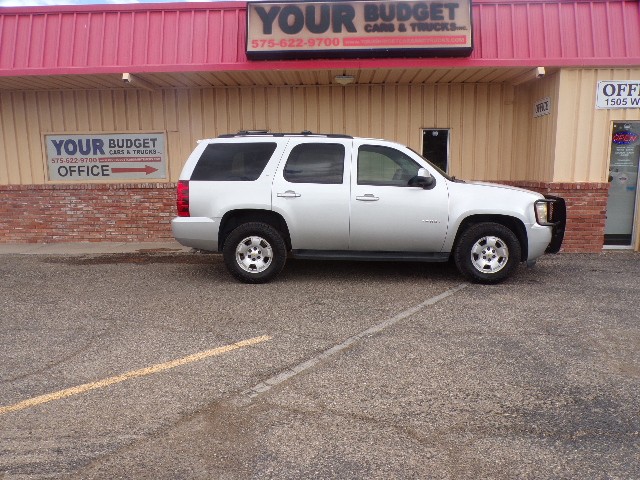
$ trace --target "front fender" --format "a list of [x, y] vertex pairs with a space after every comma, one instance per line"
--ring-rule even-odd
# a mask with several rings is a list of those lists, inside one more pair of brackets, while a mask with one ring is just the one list
[[[445, 252], [452, 250], [461, 226], [472, 217], [477, 217], [479, 221], [497, 221], [497, 223], [504, 223], [501, 219], [507, 218], [511, 221], [516, 221], [524, 227], [524, 246], [528, 252], [529, 234], [535, 222], [535, 216], [533, 205], [536, 200], [545, 197], [535, 192], [506, 186], [490, 184], [449, 182], [450, 194], [450, 214], [449, 218], [450, 226], [443, 248]], [[520, 237], [523, 232], [514, 232]]]

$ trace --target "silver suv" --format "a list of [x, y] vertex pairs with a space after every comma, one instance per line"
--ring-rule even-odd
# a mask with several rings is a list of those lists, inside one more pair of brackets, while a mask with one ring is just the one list
[[512, 274], [520, 262], [531, 264], [545, 252], [556, 253], [561, 247], [565, 223], [565, 204], [562, 199], [502, 185], [458, 180], [447, 175], [408, 147], [389, 141], [328, 134], [273, 134], [263, 131], [244, 131], [200, 141], [183, 168], [177, 187], [177, 216], [172, 222], [173, 236], [183, 245], [210, 251], [221, 251], [230, 274], [245, 283], [262, 283], [272, 280], [283, 268], [288, 254], [296, 258], [434, 262], [445, 262], [452, 258], [463, 275], [476, 282], [497, 283]]

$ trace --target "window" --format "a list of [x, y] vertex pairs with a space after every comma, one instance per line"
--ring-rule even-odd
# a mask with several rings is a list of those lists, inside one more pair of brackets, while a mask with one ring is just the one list
[[276, 148], [277, 143], [269, 142], [263, 143], [252, 143], [236, 144], [216, 143], [207, 145], [192, 174], [191, 180], [214, 181], [255, 181], [261, 174]]
[[283, 175], [286, 180], [293, 183], [342, 184], [343, 180], [345, 149], [344, 145], [340, 144], [318, 143], [308, 143], [298, 145], [293, 148], [285, 166]]
[[415, 161], [405, 154], [395, 149], [389, 147], [369, 145], [363, 145], [359, 148], [358, 159], [358, 165], [357, 184], [362, 185], [389, 186], [407, 186], [410, 179], [417, 175], [420, 166]]

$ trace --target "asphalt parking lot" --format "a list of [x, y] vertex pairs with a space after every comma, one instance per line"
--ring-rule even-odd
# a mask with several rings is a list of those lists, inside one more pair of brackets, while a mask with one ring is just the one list
[[640, 478], [640, 254], [628, 252], [543, 257], [533, 269], [522, 268], [514, 278], [496, 287], [466, 284], [450, 264], [427, 265], [290, 261], [276, 282], [266, 285], [241, 285], [229, 277], [219, 256], [180, 252], [89, 255], [1, 255], [0, 265], [0, 478], [203, 478], [402, 478], [475, 479]]

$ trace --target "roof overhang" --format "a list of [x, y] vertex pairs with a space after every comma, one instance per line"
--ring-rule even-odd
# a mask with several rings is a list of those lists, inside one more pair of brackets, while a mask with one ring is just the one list
[[[440, 68], [349, 69], [299, 70], [236, 71], [226, 72], [182, 72], [136, 73], [126, 72], [114, 74], [46, 75], [12, 76], [0, 77], [0, 90], [72, 90], [95, 89], [131, 89], [158, 90], [169, 88], [247, 87], [260, 86], [268, 87], [281, 86], [316, 86], [339, 85], [335, 77], [346, 76], [350, 78], [349, 85], [370, 85], [442, 83], [490, 83], [515, 82], [532, 71], [532, 67], [476, 68]], [[141, 81], [129, 82], [123, 81], [123, 74], [130, 74]], [[553, 73], [555, 69], [547, 69], [547, 74]]]

